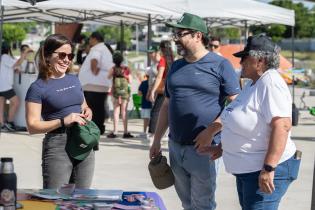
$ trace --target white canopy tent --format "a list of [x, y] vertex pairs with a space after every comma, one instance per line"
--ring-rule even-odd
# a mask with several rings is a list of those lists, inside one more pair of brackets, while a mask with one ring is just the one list
[[67, 0], [50, 0], [39, 2], [33, 7], [29, 3], [16, 0], [2, 0], [5, 7], [4, 18], [5, 21], [20, 21], [33, 20], [57, 22], [63, 21], [64, 22], [80, 22], [93, 21], [105, 24], [119, 24], [121, 19], [127, 23], [146, 23], [147, 19], [147, 14], [151, 14], [153, 22], [161, 22], [167, 19], [176, 18], [180, 17], [182, 13], [187, 12], [195, 14], [207, 19], [210, 26], [225, 25], [236, 25], [243, 26], [245, 20], [248, 25], [257, 24], [267, 24], [274, 23], [294, 26], [295, 22], [294, 11], [252, 0], [159, 0], [92, 0], [94, 1], [80, 0], [73, 1]]
[[223, 25], [239, 25], [243, 26], [245, 20], [249, 25], [258, 24], [272, 24], [270, 23], [281, 24], [291, 26], [295, 26], [295, 15], [294, 10], [291, 10], [268, 4], [252, 0], [182, 0], [174, 0], [170, 1], [166, 0], [161, 0], [151, 4], [162, 8], [171, 10], [172, 12], [181, 14], [184, 12], [189, 12], [200, 16], [209, 20], [210, 26]]
[[51, 22], [76, 22], [100, 24], [111, 25], [119, 25], [122, 20], [126, 24], [132, 24], [136, 23], [141, 24], [147, 24], [148, 14], [151, 14], [152, 22], [164, 22], [166, 17], [168, 19], [173, 18], [170, 10], [161, 8], [150, 4], [150, 1], [144, 0], [135, 0], [131, 1], [127, 0], [95, 0], [91, 1], [83, 0], [70, 1], [64, 0], [51, 0], [39, 2], [32, 6], [27, 2], [23, 2], [18, 0], [3, 0], [4, 10], [4, 22], [17, 22], [28, 21]]
[[[49, 0], [38, 2], [32, 7], [29, 2], [36, 2], [36, 0], [0, 0], [4, 8], [3, 21], [0, 23], [7, 22], [36, 21], [43, 22], [70, 22], [93, 23], [108, 25], [120, 25], [123, 27], [122, 21], [125, 24], [148, 24], [150, 29], [151, 23], [157, 23], [179, 18], [185, 12], [187, 12], [198, 15], [206, 19], [209, 27], [213, 27], [223, 25], [246, 26], [256, 24], [269, 24], [273, 23], [294, 26], [295, 22], [295, 18], [294, 11], [252, 0], [157, 0], [95, 0], [91, 1], [85, 0], [77, 0], [73, 1], [67, 0]], [[150, 37], [148, 40], [148, 47], [150, 44]]]

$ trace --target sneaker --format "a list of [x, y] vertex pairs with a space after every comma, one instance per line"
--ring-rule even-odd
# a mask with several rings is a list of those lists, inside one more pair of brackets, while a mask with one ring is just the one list
[[123, 136], [123, 138], [133, 138], [135, 136], [131, 135], [128, 131], [128, 133], [124, 133]]
[[116, 138], [118, 136], [116, 135], [112, 132], [113, 133], [108, 134], [107, 137], [110, 138]]
[[3, 127], [6, 129], [8, 130], [6, 131], [11, 131], [12, 132], [16, 131], [16, 127], [13, 122], [7, 122], [8, 123], [4, 123]]

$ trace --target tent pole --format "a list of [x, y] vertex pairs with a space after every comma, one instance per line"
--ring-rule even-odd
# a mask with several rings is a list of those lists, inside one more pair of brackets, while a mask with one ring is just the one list
[[123, 56], [124, 46], [124, 25], [122, 20], [121, 19], [120, 24], [121, 28], [120, 33], [121, 37], [120, 35], [120, 52]]
[[248, 26], [247, 20], [245, 20], [245, 32], [244, 36], [245, 40], [244, 41], [244, 45], [246, 45], [246, 43], [248, 36], [248, 29], [249, 31]]
[[314, 161], [314, 167], [313, 176], [313, 180], [312, 195], [311, 210], [315, 210], [315, 158]]
[[291, 26], [291, 51], [292, 55], [291, 53], [292, 57], [292, 67], [293, 69], [295, 65], [294, 60], [295, 60], [294, 57], [294, 39], [295, 37], [294, 26]]
[[140, 54], [139, 53], [139, 26], [137, 22], [136, 24], [136, 55]]
[[[152, 28], [151, 18], [151, 14], [149, 14], [148, 17], [148, 25], [147, 40], [147, 49], [149, 49], [151, 45]], [[148, 53], [147, 56], [147, 66], [150, 66], [151, 65], [151, 61]]]
[[2, 41], [3, 37], [3, 17], [4, 13], [3, 15], [4, 11], [3, 0], [0, 0], [1, 12], [1, 16], [0, 31], [0, 61], [1, 63], [2, 53], [2, 45], [3, 39]]

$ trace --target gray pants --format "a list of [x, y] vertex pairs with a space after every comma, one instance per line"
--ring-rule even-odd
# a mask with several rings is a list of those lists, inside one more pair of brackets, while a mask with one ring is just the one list
[[95, 158], [94, 151], [92, 150], [89, 155], [86, 159], [82, 161], [76, 160], [68, 156], [67, 152], [65, 151], [66, 141], [67, 137], [66, 134], [46, 134], [46, 135], [43, 141], [42, 156], [42, 164], [43, 186], [44, 189], [57, 188], [64, 184], [75, 183], [76, 188], [89, 188], [92, 182], [94, 172]]

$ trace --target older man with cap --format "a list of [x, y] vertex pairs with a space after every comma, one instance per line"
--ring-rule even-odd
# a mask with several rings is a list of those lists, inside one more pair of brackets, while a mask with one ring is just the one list
[[237, 188], [240, 204], [243, 210], [276, 210], [282, 197], [286, 191], [291, 182], [297, 178], [300, 162], [300, 157], [301, 153], [296, 151], [296, 147], [290, 137], [291, 128], [292, 102], [290, 92], [285, 82], [277, 71], [279, 64], [280, 57], [279, 56], [280, 48], [272, 42], [270, 38], [263, 34], [259, 34], [248, 38], [246, 46], [244, 50], [233, 55], [241, 58], [242, 72], [242, 76], [252, 80], [244, 88], [236, 100], [229, 104], [222, 113], [220, 118], [223, 124], [222, 136], [223, 159], [227, 172], [232, 173], [236, 178]]
[[203, 148], [211, 146], [212, 136], [208, 134], [216, 127], [211, 125], [220, 114], [223, 109], [224, 105], [226, 99], [230, 100], [234, 99], [240, 90], [238, 80], [233, 68], [228, 60], [211, 52], [206, 49], [208, 42], [207, 36], [208, 30], [206, 24], [200, 17], [185, 12], [176, 24], [170, 23], [166, 25], [175, 28], [173, 38], [177, 46], [177, 51], [183, 58], [175, 61], [167, 75], [165, 93], [166, 97], [161, 108], [157, 127], [153, 143], [150, 149], [150, 159], [157, 157], [161, 151], [161, 138], [169, 125], [169, 146], [170, 164], [175, 177], [175, 188], [185, 210], [213, 210], [216, 206], [214, 196], [216, 185], [216, 172], [214, 160], [220, 152], [221, 148], [217, 146], [213, 151], [212, 156], [201, 154]]

